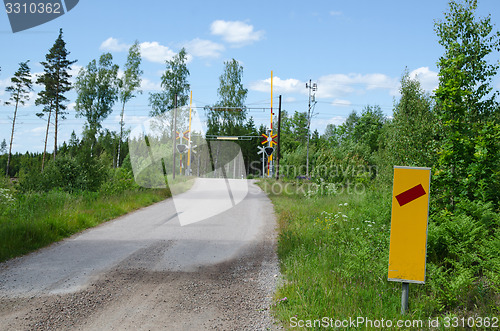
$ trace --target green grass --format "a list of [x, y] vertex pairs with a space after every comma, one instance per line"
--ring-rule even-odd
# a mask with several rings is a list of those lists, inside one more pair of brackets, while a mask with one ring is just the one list
[[[361, 317], [377, 320], [421, 320], [427, 323], [429, 317], [462, 316], [456, 311], [437, 311], [436, 306], [436, 298], [431, 285], [410, 284], [410, 309], [407, 315], [401, 317], [401, 284], [387, 281], [390, 228], [391, 190], [389, 186], [370, 187], [362, 194], [350, 194], [346, 192], [332, 196], [315, 195], [311, 198], [306, 198], [304, 193], [308, 189], [300, 189], [301, 184], [281, 183], [288, 186], [288, 193], [274, 194], [271, 189], [272, 181], [261, 181], [260, 185], [268, 194], [274, 205], [279, 224], [278, 254], [284, 279], [283, 284], [277, 291], [274, 313], [286, 328], [290, 326], [290, 319], [311, 320], [327, 317], [339, 320]], [[495, 309], [486, 311], [476, 309], [472, 314], [490, 313], [489, 317], [495, 316]], [[493, 306], [497, 304], [494, 299], [487, 303]]]

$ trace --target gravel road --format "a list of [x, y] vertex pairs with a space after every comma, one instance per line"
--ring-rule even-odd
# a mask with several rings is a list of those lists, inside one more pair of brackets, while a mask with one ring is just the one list
[[[197, 179], [191, 190], [183, 194], [129, 214], [74, 236], [35, 253], [0, 264], [0, 330], [271, 330], [280, 329], [270, 314], [269, 308], [279, 275], [278, 262], [275, 249], [276, 240], [275, 219], [271, 203], [264, 193], [250, 180]], [[242, 197], [228, 206], [227, 187], [231, 188], [231, 196]], [[199, 214], [212, 215], [203, 220]]]

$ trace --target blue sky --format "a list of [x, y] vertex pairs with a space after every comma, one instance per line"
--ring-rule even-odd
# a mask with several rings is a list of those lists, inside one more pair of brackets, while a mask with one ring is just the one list
[[[434, 32], [434, 20], [441, 19], [448, 6], [447, 1], [361, 1], [227, 1], [101, 1], [81, 0], [74, 9], [57, 19], [26, 31], [12, 34], [6, 12], [0, 13], [0, 36], [3, 46], [0, 55], [0, 100], [4, 101], [9, 97], [4, 91], [19, 63], [29, 59], [33, 74], [42, 72], [41, 62], [58, 35], [59, 28], [63, 28], [64, 36], [71, 59], [77, 59], [73, 74], [104, 52], [111, 52], [115, 62], [121, 66], [125, 63], [128, 47], [136, 40], [140, 41], [143, 58], [143, 93], [128, 104], [126, 111], [126, 124], [131, 128], [148, 118], [149, 109], [147, 96], [158, 89], [161, 75], [165, 68], [164, 62], [185, 46], [190, 55], [188, 65], [194, 102], [198, 107], [217, 102], [218, 77], [222, 74], [224, 61], [234, 58], [244, 66], [244, 83], [248, 90], [247, 105], [255, 107], [269, 107], [271, 95], [269, 82], [271, 70], [274, 74], [274, 106], [277, 107], [277, 96], [283, 95], [282, 108], [290, 112], [307, 110], [308, 92], [304, 83], [310, 79], [318, 84], [317, 101], [312, 127], [322, 133], [328, 123], [341, 124], [352, 110], [361, 111], [365, 105], [379, 105], [387, 116], [391, 115], [394, 101], [398, 96], [399, 80], [405, 68], [418, 77], [426, 90], [431, 91], [438, 85], [436, 61], [444, 53]], [[27, 106], [20, 109], [13, 146], [13, 152], [42, 151], [46, 123], [33, 115], [37, 112], [33, 97]], [[69, 92], [70, 112], [67, 119], [61, 123], [59, 141], [68, 139], [72, 131], [81, 132], [85, 120], [75, 118], [73, 107], [76, 94]], [[479, 16], [491, 14], [493, 23], [500, 29], [500, 3], [496, 0], [479, 0]], [[13, 106], [0, 106], [0, 138], [9, 141]], [[113, 131], [118, 128], [119, 104], [103, 125]], [[257, 123], [269, 124], [269, 112], [253, 110], [249, 113]], [[500, 79], [495, 79], [495, 86], [500, 89]]]

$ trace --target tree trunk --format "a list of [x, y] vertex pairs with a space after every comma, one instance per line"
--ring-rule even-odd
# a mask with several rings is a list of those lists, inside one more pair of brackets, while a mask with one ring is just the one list
[[47, 145], [49, 129], [50, 127], [50, 122], [51, 114], [52, 102], [49, 109], [49, 113], [47, 123], [46, 135], [45, 140], [44, 149], [42, 161], [42, 167], [41, 171], [43, 172], [44, 168], [44, 164], [45, 162]]
[[120, 133], [118, 145], [118, 151], [117, 158], [116, 167], [120, 167], [120, 160], [121, 146], [123, 135], [124, 119], [123, 121], [124, 116], [124, 112], [125, 102], [123, 102], [122, 107], [120, 125]]
[[54, 147], [54, 153], [53, 157], [54, 161], [56, 158], [57, 150], [57, 146], [58, 126], [58, 122], [59, 102], [59, 98], [58, 100], [59, 94], [60, 85], [59, 80], [59, 70], [58, 68], [57, 75], [57, 83], [56, 92], [55, 111], [55, 122], [54, 126], [55, 128]]
[[6, 168], [6, 176], [9, 177], [9, 170], [12, 152], [13, 137], [14, 135], [15, 124], [17, 112], [19, 99], [19, 90], [18, 93], [16, 100], [16, 103], [14, 115], [13, 119], [11, 135], [10, 144], [9, 150], [7, 163]]

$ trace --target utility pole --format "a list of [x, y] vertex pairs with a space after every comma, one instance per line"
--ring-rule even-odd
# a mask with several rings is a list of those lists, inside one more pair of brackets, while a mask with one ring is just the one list
[[175, 175], [176, 169], [175, 162], [176, 156], [175, 158], [176, 150], [176, 123], [177, 103], [177, 94], [175, 94], [174, 109], [173, 108], [174, 113], [173, 120], [172, 137], [173, 143], [173, 160], [172, 165], [173, 169], [172, 176], [173, 174], [173, 179], [175, 179]]
[[187, 170], [188, 174], [186, 175], [190, 176], [191, 174], [191, 130], [191, 126], [192, 106], [192, 90], [190, 93], [190, 99], [189, 118], [189, 126], [188, 131], [189, 129], [188, 138], [188, 151]]
[[[310, 134], [311, 112], [311, 97], [314, 99], [314, 95], [315, 94], [311, 95], [311, 92], [315, 92], [317, 89], [317, 85], [316, 83], [312, 83], [310, 78], [309, 83], [306, 83], [306, 88], [310, 89], [309, 90], [308, 114], [307, 121], [307, 148], [306, 169], [306, 176], [308, 179], [309, 175], [309, 154]], [[314, 104], [316, 102], [313, 100]]]
[[276, 166], [276, 180], [279, 180], [279, 169], [280, 149], [280, 139], [281, 119], [281, 103], [282, 97], [280, 94], [279, 99], [278, 124], [278, 128], [277, 147]]

